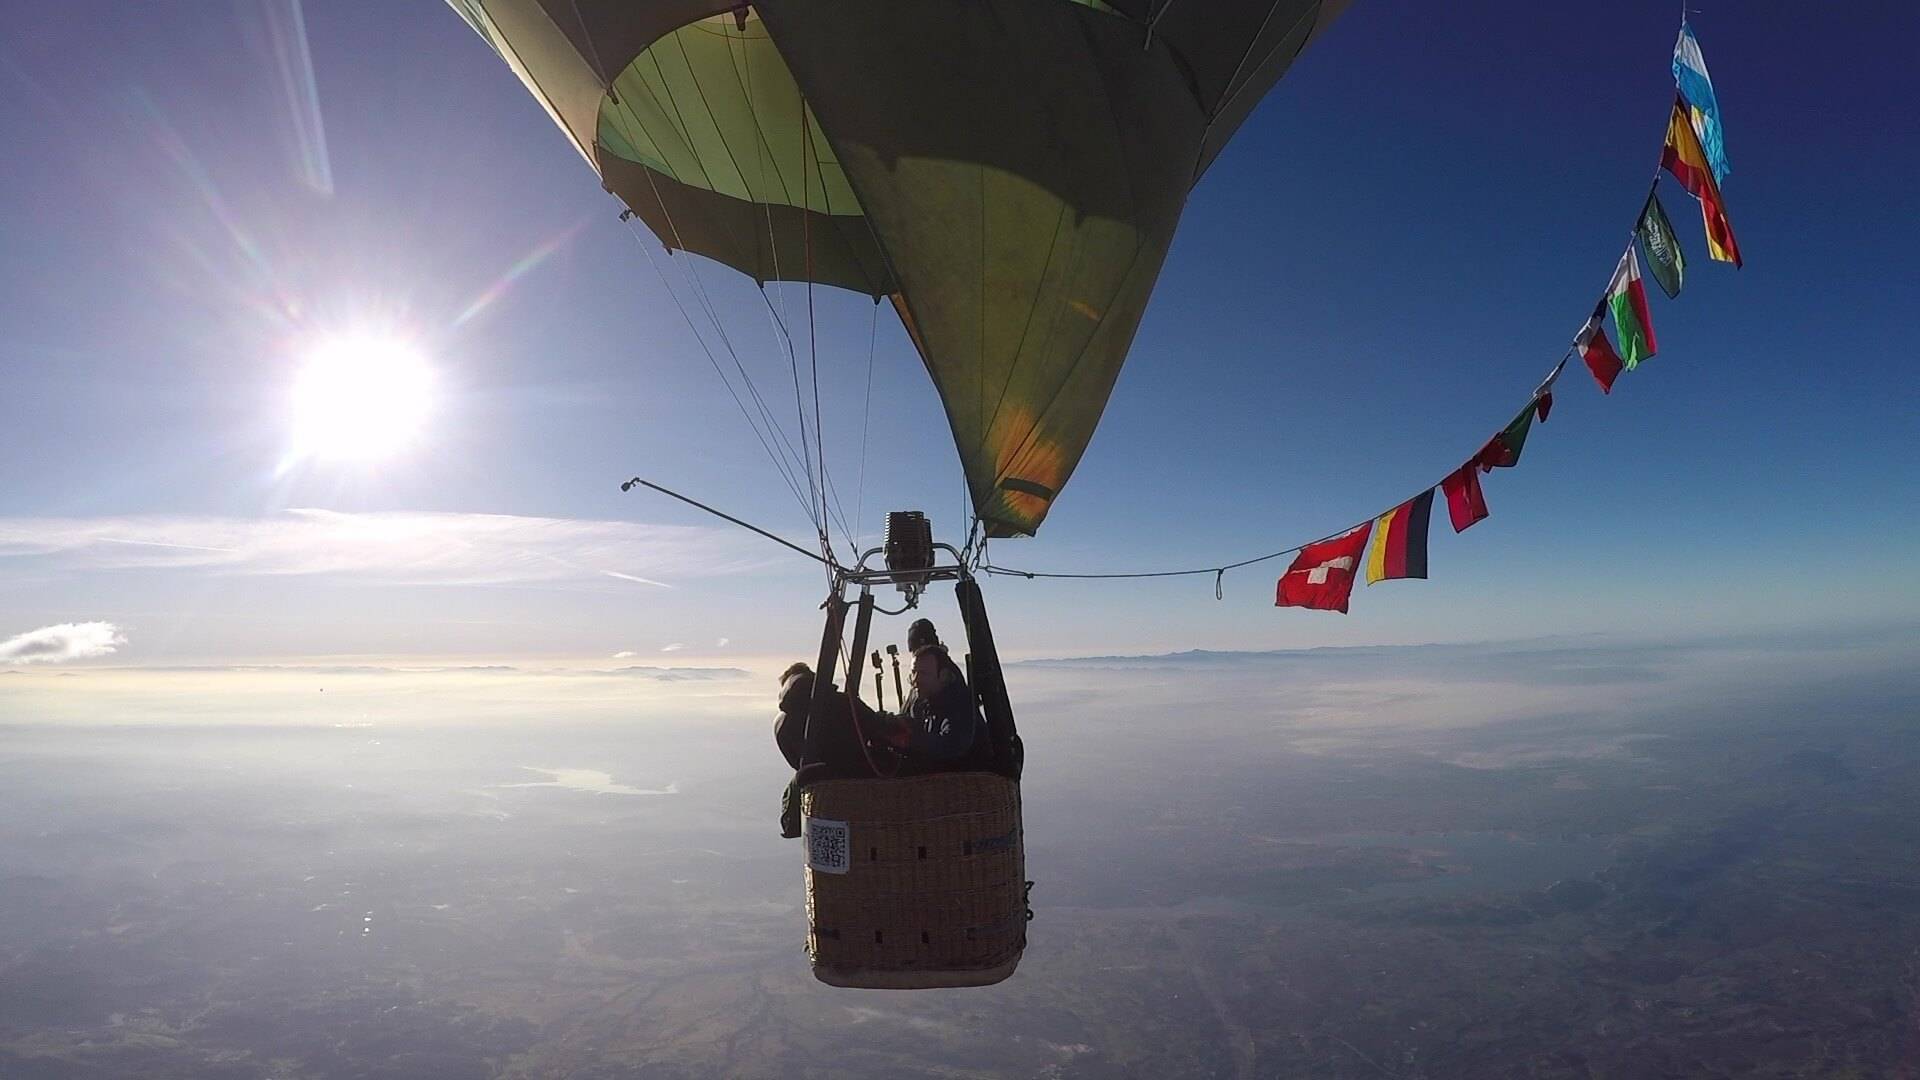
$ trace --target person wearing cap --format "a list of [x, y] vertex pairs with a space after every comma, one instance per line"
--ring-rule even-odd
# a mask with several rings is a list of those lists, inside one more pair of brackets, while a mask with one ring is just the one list
[[913, 657], [911, 687], [902, 709], [907, 721], [907, 757], [918, 771], [937, 771], [974, 767], [974, 759], [986, 748], [981, 715], [966, 679], [929, 620], [922, 618], [910, 625], [906, 642]]
[[829, 778], [860, 778], [878, 775], [875, 766], [888, 744], [902, 743], [899, 718], [875, 710], [856, 699], [852, 700], [830, 681], [821, 702], [822, 716], [816, 735], [818, 758], [803, 762], [816, 676], [809, 665], [798, 661], [787, 668], [780, 678], [779, 712], [775, 721], [775, 740], [789, 764], [799, 772], [802, 784]]
[[782, 836], [799, 837], [799, 788], [826, 779], [869, 778], [898, 772], [898, 747], [906, 744], [906, 728], [900, 717], [878, 712], [829, 683], [821, 701], [821, 713], [815, 734], [817, 758], [806, 757], [808, 729], [814, 703], [815, 674], [807, 663], [795, 662], [780, 677], [779, 711], [774, 722], [775, 742], [796, 774], [783, 796]]

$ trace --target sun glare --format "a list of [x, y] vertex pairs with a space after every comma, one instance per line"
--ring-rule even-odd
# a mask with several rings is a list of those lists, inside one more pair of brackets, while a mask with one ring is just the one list
[[295, 382], [292, 397], [292, 452], [296, 459], [366, 461], [387, 457], [404, 449], [420, 435], [431, 405], [433, 374], [422, 354], [400, 338], [364, 337], [338, 337], [318, 343], [308, 354]]

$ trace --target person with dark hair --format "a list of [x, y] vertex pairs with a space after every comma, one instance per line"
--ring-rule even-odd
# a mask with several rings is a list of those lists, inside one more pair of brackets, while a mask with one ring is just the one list
[[[877, 755], [900, 720], [876, 711], [863, 702], [850, 698], [830, 681], [820, 702], [820, 716], [812, 717], [816, 674], [802, 661], [790, 665], [780, 677], [779, 712], [775, 721], [775, 740], [789, 764], [801, 773], [802, 784], [818, 779], [876, 776]], [[809, 721], [817, 721], [816, 741], [817, 757], [804, 761]]]
[[917, 771], [943, 771], [983, 767], [979, 761], [991, 755], [979, 707], [962, 671], [938, 636], [931, 621], [921, 617], [910, 626], [906, 642], [913, 657], [911, 689], [902, 708], [907, 720], [907, 755]]
[[[795, 662], [780, 675], [779, 711], [774, 724], [775, 742], [796, 774], [783, 796], [782, 836], [799, 837], [799, 788], [820, 780], [877, 777], [887, 761], [897, 762], [898, 754], [887, 744], [900, 742], [901, 718], [876, 711], [829, 683], [820, 701], [818, 717], [813, 714], [816, 675], [805, 662]], [[815, 757], [806, 756], [809, 724], [814, 725]]]

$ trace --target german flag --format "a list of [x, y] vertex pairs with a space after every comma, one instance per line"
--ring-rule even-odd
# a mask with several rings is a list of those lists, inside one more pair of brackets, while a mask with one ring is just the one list
[[1390, 579], [1425, 579], [1427, 575], [1428, 532], [1434, 490], [1429, 489], [1378, 518], [1374, 527], [1375, 539], [1367, 564], [1368, 585]]

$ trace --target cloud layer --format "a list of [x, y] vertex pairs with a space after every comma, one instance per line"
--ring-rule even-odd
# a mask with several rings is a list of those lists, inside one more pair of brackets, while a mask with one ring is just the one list
[[21, 633], [0, 642], [0, 663], [22, 664], [41, 663], [56, 663], [100, 657], [114, 653], [119, 645], [125, 644], [125, 637], [113, 623], [101, 621], [52, 625]]
[[260, 518], [145, 516], [109, 518], [0, 518], [0, 561], [16, 560], [80, 570], [180, 570], [247, 575], [337, 575], [398, 584], [495, 585], [622, 581], [649, 587], [665, 587], [664, 578], [715, 576], [750, 571], [766, 564], [764, 553], [747, 546], [736, 534], [709, 528], [503, 515], [419, 512], [344, 513], [302, 508]]

